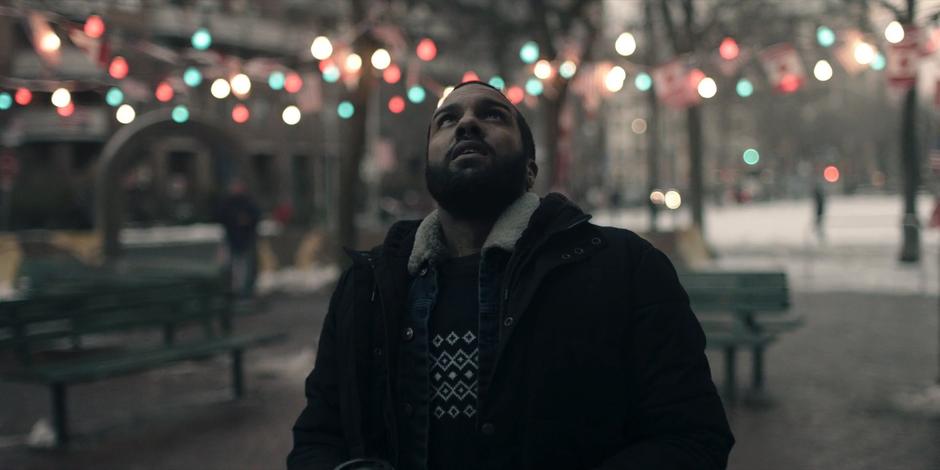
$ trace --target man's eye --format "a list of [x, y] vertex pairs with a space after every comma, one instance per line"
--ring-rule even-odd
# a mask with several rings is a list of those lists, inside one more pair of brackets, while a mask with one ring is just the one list
[[483, 113], [484, 120], [485, 119], [493, 119], [500, 120], [504, 119], [504, 116], [502, 112], [495, 110], [491, 110], [493, 111], [487, 111]]
[[438, 120], [438, 126], [441, 127], [451, 124], [455, 121], [453, 117], [449, 115], [441, 116]]

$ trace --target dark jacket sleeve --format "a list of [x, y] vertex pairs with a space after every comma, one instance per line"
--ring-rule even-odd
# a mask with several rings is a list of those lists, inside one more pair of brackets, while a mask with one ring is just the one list
[[636, 270], [627, 277], [633, 281], [635, 296], [632, 314], [633, 327], [627, 342], [628, 364], [632, 364], [632, 381], [636, 389], [638, 421], [628, 426], [635, 430], [631, 438], [632, 444], [604, 463], [602, 469], [706, 470], [726, 468], [729, 453], [734, 441], [704, 353], [705, 336], [689, 305], [688, 296], [680, 284], [672, 264], [662, 252], [646, 244]]
[[287, 466], [289, 470], [330, 470], [349, 458], [341, 418], [339, 400], [337, 341], [337, 317], [345, 305], [352, 302], [352, 278], [348, 269], [341, 278], [332, 296], [327, 314], [321, 332], [314, 368], [305, 381], [305, 392], [307, 403], [293, 427], [293, 448], [287, 458]]

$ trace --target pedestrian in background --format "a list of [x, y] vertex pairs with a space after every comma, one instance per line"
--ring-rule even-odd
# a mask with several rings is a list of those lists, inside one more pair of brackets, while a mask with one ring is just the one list
[[235, 294], [241, 297], [252, 297], [254, 293], [255, 282], [257, 273], [257, 229], [261, 215], [259, 209], [248, 193], [246, 185], [240, 180], [235, 180], [230, 183], [227, 196], [222, 200], [219, 210], [219, 221], [224, 228], [225, 234], [227, 267], [230, 277], [230, 287]]

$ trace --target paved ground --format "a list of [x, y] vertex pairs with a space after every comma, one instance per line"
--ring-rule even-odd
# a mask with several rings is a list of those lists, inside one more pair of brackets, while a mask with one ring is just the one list
[[[906, 392], [920, 392], [936, 376], [937, 302], [931, 296], [797, 293], [793, 309], [807, 315], [807, 325], [770, 348], [768, 360], [769, 403], [736, 405], [728, 409], [738, 443], [732, 456], [730, 469], [877, 469], [934, 470], [940, 467], [940, 414], [904, 410], [897, 400]], [[37, 420], [47, 415], [48, 399], [43, 388], [0, 383], [0, 403], [4, 404], [0, 428], [6, 448], [0, 449], [0, 469], [279, 469], [290, 446], [290, 425], [303, 404], [302, 381], [313, 359], [314, 341], [326, 302], [323, 295], [285, 298], [271, 304], [268, 312], [240, 319], [241, 330], [291, 330], [290, 342], [248, 355], [248, 397], [238, 403], [228, 399], [228, 370], [223, 359], [183, 365], [167, 370], [74, 387], [70, 397], [72, 422], [77, 436], [74, 447], [67, 451], [34, 450], [15, 443]], [[719, 356], [712, 357], [716, 378], [721, 376]]]

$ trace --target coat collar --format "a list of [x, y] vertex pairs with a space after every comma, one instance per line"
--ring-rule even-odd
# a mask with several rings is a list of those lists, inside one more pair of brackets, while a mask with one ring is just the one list
[[[484, 243], [482, 253], [494, 248], [498, 248], [511, 253], [515, 248], [516, 243], [529, 224], [530, 219], [540, 204], [540, 198], [534, 193], [528, 191], [507, 207], [502, 214], [498, 217]], [[449, 256], [440, 221], [438, 209], [425, 218], [417, 228], [414, 243], [408, 263], [408, 271], [413, 275], [417, 274], [425, 263], [434, 263]]]

